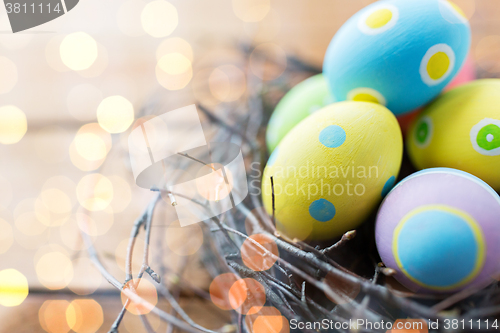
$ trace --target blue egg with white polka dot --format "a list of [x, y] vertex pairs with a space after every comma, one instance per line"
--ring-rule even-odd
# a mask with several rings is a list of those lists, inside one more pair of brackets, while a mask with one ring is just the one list
[[336, 100], [368, 101], [383, 104], [396, 115], [402, 115], [426, 104], [436, 97], [459, 71], [466, 58], [470, 46], [471, 34], [467, 18], [459, 7], [450, 1], [444, 0], [387, 0], [373, 3], [355, 14], [341, 27], [332, 40], [325, 55], [323, 70], [329, 84], [331, 93]]

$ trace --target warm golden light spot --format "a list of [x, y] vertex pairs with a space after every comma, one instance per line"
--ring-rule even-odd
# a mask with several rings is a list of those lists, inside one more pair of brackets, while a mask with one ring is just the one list
[[111, 135], [100, 127], [100, 125], [96, 123], [92, 123], [82, 126], [78, 131], [70, 147], [70, 156], [71, 160], [75, 166], [84, 171], [88, 171], [93, 170], [101, 165], [110, 149], [112, 144]]
[[126, 180], [121, 177], [117, 175], [113, 175], [108, 177], [111, 182], [113, 187], [113, 191], [114, 195], [111, 203], [111, 207], [115, 213], [119, 213], [124, 211], [128, 207], [130, 203], [132, 198], [132, 194], [131, 189], [129, 184]]
[[286, 52], [279, 46], [273, 43], [264, 43], [257, 46], [250, 55], [250, 68], [255, 75], [260, 78], [267, 81], [273, 80], [282, 75], [286, 68], [287, 64]]
[[97, 117], [99, 125], [109, 133], [120, 133], [126, 131], [134, 121], [134, 109], [132, 103], [122, 96], [112, 96], [104, 99], [100, 104], [97, 110]]
[[373, 29], [381, 28], [382, 27], [388, 23], [392, 18], [392, 11], [386, 8], [382, 8], [375, 11], [368, 16], [365, 22], [367, 26]]
[[75, 147], [78, 153], [84, 158], [90, 161], [94, 161], [102, 159], [106, 157], [107, 153], [106, 145], [105, 144], [101, 137], [93, 133], [84, 133], [76, 135], [74, 141]]
[[264, 305], [266, 301], [265, 289], [262, 285], [254, 279], [250, 278], [238, 279], [231, 287], [229, 290], [228, 297], [231, 307], [240, 314], [249, 315], [257, 313]]
[[141, 12], [141, 21], [144, 31], [153, 37], [158, 38], [166, 37], [174, 31], [178, 24], [178, 14], [176, 8], [168, 2], [164, 0], [156, 0], [148, 3]]
[[100, 287], [103, 280], [102, 276], [98, 269], [95, 267], [90, 259], [86, 257], [80, 257], [72, 261], [74, 271], [74, 275], [68, 287], [73, 292], [78, 295], [88, 295], [93, 293]]
[[92, 84], [84, 83], [85, 84], [78, 85], [71, 89], [68, 95], [66, 100], [69, 113], [76, 119], [82, 121], [94, 121], [96, 118], [96, 111], [103, 98], [101, 90]]
[[438, 52], [431, 56], [427, 64], [427, 71], [431, 79], [436, 80], [440, 79], [443, 75], [447, 72], [450, 65], [450, 60], [448, 56], [445, 52]]
[[65, 288], [69, 283], [73, 277], [73, 269], [71, 260], [64, 254], [60, 252], [49, 252], [40, 257], [36, 264], [36, 271], [38, 279], [42, 285], [51, 290], [57, 290]]
[[0, 218], [0, 254], [6, 253], [10, 248], [12, 245], [14, 241], [13, 230], [10, 224], [4, 220]]
[[264, 271], [269, 269], [273, 266], [277, 259], [274, 258], [269, 254], [252, 242], [251, 240], [255, 241], [268, 251], [274, 255], [279, 257], [278, 247], [274, 240], [269, 236], [265, 234], [256, 234], [249, 236], [250, 239], [245, 240], [242, 245], [241, 250], [241, 254], [243, 262], [247, 267], [255, 271]]
[[213, 70], [209, 78], [209, 85], [212, 95], [220, 101], [227, 102], [235, 101], [242, 96], [246, 89], [246, 79], [244, 73], [234, 65], [223, 65]]
[[108, 207], [112, 200], [114, 195], [112, 183], [104, 176], [97, 173], [93, 173], [85, 176], [81, 179], [76, 188], [77, 198], [80, 204], [86, 209], [92, 211], [100, 211]]
[[31, 211], [29, 212], [22, 213], [15, 219], [15, 225], [18, 230], [24, 234], [30, 236], [34, 236], [42, 234], [48, 227], [38, 219], [37, 214]]
[[289, 333], [290, 331], [289, 323], [287, 319], [281, 313], [277, 308], [269, 306], [262, 307], [257, 313], [245, 317], [245, 321], [251, 333]]
[[328, 273], [323, 281], [330, 287], [334, 294], [333, 296], [326, 293], [327, 298], [331, 301], [339, 305], [349, 303], [353, 301], [357, 297], [361, 290], [360, 284], [353, 284], [341, 279], [335, 275]]
[[218, 201], [227, 197], [233, 188], [233, 177], [230, 171], [222, 165], [217, 163], [212, 163], [203, 166], [197, 173], [196, 184], [199, 194], [206, 199], [212, 201]]
[[475, 50], [475, 59], [478, 66], [487, 71], [491, 73], [500, 73], [500, 35], [491, 35], [481, 38], [476, 46]]
[[185, 40], [181, 38], [177, 37], [172, 37], [164, 40], [158, 47], [156, 53], [156, 58], [158, 62], [163, 56], [169, 54], [174, 53], [178, 53], [186, 57], [191, 63], [193, 60], [193, 50], [190, 44]]
[[27, 131], [27, 120], [25, 115], [23, 111], [13, 105], [9, 105], [0, 107], [0, 143], [5, 145], [9, 144], [13, 144], [19, 142], [23, 138]]
[[43, 203], [51, 212], [58, 214], [63, 214], [71, 212], [72, 208], [72, 204], [70, 199], [68, 195], [62, 191], [56, 188], [52, 188], [43, 191], [40, 196]]
[[461, 16], [466, 20], [468, 20], [468, 18], [462, 9], [455, 3], [451, 1], [445, 0], [446, 1], [450, 4], [457, 13], [457, 14]]
[[107, 49], [101, 44], [97, 42], [97, 52], [98, 56], [95, 62], [88, 68], [84, 70], [78, 71], [76, 72], [84, 78], [94, 78], [100, 76], [107, 68], [109, 63], [109, 59]]
[[85, 213], [82, 209], [74, 215], [77, 222], [78, 226], [82, 231], [91, 236], [101, 236], [105, 234], [109, 231], [113, 224], [114, 220], [114, 216], [112, 208], [109, 206], [104, 209], [99, 211], [95, 211], [90, 214]]
[[232, 0], [233, 11], [237, 17], [241, 20], [245, 22], [257, 22], [262, 20], [268, 13], [270, 9], [270, 0]]
[[70, 303], [65, 300], [46, 300], [42, 305], [39, 310], [38, 314], [39, 320], [41, 326], [46, 332], [51, 333], [67, 333], [71, 331], [71, 329], [68, 324], [66, 320], [66, 311]]
[[166, 242], [171, 251], [180, 256], [188, 256], [193, 254], [197, 252], [202, 245], [204, 239], [202, 230], [199, 224], [192, 224], [181, 228], [178, 219], [170, 224], [165, 233], [166, 237]]
[[175, 52], [173, 53], [169, 53], [161, 57], [161, 58], [158, 62], [158, 67], [163, 71], [168, 74], [173, 75], [178, 75], [186, 72], [191, 69], [191, 61], [187, 57], [180, 53]]
[[89, 35], [83, 32], [78, 32], [67, 35], [62, 41], [60, 47], [60, 55], [63, 63], [72, 70], [79, 71], [87, 69], [96, 61], [98, 54], [98, 49], [96, 41]]
[[2, 94], [10, 92], [16, 84], [18, 80], [18, 74], [16, 65], [9, 59], [3, 56], [0, 56], [0, 94]]
[[132, 293], [137, 295], [150, 304], [139, 303], [135, 303], [131, 300], [126, 308], [129, 312], [135, 315], [143, 315], [149, 313], [158, 302], [158, 296], [156, 288], [153, 284], [146, 279], [142, 278], [129, 281], [122, 290], [121, 294], [122, 304], [124, 304], [128, 298], [127, 293]]
[[29, 289], [28, 282], [26, 278], [23, 274], [18, 271], [14, 269], [7, 269], [0, 271], [0, 305], [7, 307], [12, 307], [20, 305], [25, 300], [29, 293]]
[[74, 332], [81, 333], [93, 333], [98, 331], [101, 327], [103, 325], [104, 319], [103, 311], [101, 305], [93, 299], [77, 299], [72, 301], [65, 311], [66, 319], [69, 326]]
[[234, 283], [239, 280], [238, 276], [232, 273], [224, 273], [214, 278], [209, 287], [209, 291], [212, 302], [218, 307], [223, 310], [231, 310], [233, 309], [229, 300], [229, 290]]

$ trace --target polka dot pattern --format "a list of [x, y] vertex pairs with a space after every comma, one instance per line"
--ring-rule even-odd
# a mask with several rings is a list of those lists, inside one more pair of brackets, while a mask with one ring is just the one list
[[331, 125], [321, 130], [319, 137], [319, 141], [325, 146], [329, 148], [336, 148], [341, 146], [345, 142], [346, 138], [346, 133], [343, 128], [337, 125]]
[[396, 6], [385, 4], [383, 5], [377, 6], [371, 10], [366, 12], [362, 15], [358, 21], [358, 29], [363, 33], [367, 35], [376, 35], [384, 32], [389, 30], [395, 26], [398, 20], [399, 16], [399, 11]]
[[471, 142], [475, 150], [479, 153], [483, 155], [492, 156], [500, 155], [500, 120], [487, 118], [482, 120], [474, 126], [472, 127], [470, 135]]
[[329, 201], [325, 199], [318, 199], [311, 203], [309, 207], [309, 214], [316, 220], [322, 222], [326, 222], [334, 218], [336, 211], [335, 206]]
[[433, 132], [433, 125], [432, 121], [429, 117], [425, 116], [420, 119], [415, 127], [414, 134], [414, 141], [417, 146], [421, 148], [427, 147], [430, 143], [432, 138]]
[[431, 46], [422, 59], [420, 67], [420, 73], [422, 81], [429, 86], [434, 86], [443, 82], [453, 71], [455, 64], [455, 54], [453, 50], [449, 45], [442, 43]]

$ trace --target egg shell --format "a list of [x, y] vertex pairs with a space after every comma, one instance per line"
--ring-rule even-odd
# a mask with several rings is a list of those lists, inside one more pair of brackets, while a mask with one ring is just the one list
[[335, 237], [355, 228], [364, 221], [394, 184], [401, 165], [403, 148], [401, 131], [394, 115], [384, 107], [376, 103], [362, 102], [343, 102], [332, 104], [323, 108], [302, 121], [288, 133], [271, 155], [264, 171], [262, 183], [262, 195], [265, 208], [272, 215], [272, 195], [270, 178], [273, 177], [275, 197], [275, 211], [278, 231], [291, 238], [323, 240]]
[[466, 18], [457, 6], [446, 0], [390, 0], [376, 2], [366, 7], [354, 15], [341, 27], [332, 40], [325, 55], [323, 71], [328, 80], [333, 97], [338, 101], [349, 100], [367, 100], [381, 103], [397, 115], [404, 114], [424, 105], [436, 97], [458, 72], [463, 64], [470, 46], [470, 28]]
[[500, 108], [500, 79], [485, 79], [474, 81], [451, 90], [443, 94], [426, 108], [412, 124], [407, 135], [407, 146], [409, 155], [414, 165], [419, 169], [435, 167], [447, 167], [459, 169], [470, 173], [482, 179], [496, 190], [500, 192]]
[[266, 141], [269, 152], [272, 152], [287, 133], [296, 125], [305, 118], [316, 111], [329, 104], [333, 103], [333, 99], [330, 93], [326, 80], [322, 74], [318, 74], [301, 82], [292, 88], [280, 101], [277, 105], [270, 119], [266, 134]]
[[498, 255], [500, 251], [500, 198], [496, 192], [479, 178], [459, 170], [447, 168], [431, 168], [412, 174], [396, 185], [387, 196], [382, 204], [377, 216], [375, 231], [377, 249], [385, 265], [397, 271], [395, 278], [408, 288], [416, 292], [433, 293], [447, 293], [493, 281], [500, 271], [500, 261]]

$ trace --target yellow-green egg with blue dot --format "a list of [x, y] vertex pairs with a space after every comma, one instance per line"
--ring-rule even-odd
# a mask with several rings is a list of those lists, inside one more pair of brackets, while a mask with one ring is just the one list
[[274, 150], [283, 137], [296, 125], [305, 118], [316, 111], [329, 104], [333, 103], [333, 99], [330, 93], [326, 79], [322, 74], [318, 74], [301, 82], [292, 88], [280, 101], [277, 105], [271, 117], [267, 128], [266, 137], [266, 143], [270, 153]]
[[435, 167], [446, 167], [459, 169], [475, 175], [487, 183], [496, 190], [500, 192], [500, 107], [500, 79], [481, 79], [455, 88], [443, 94], [428, 106], [411, 125], [407, 135], [407, 146], [409, 155], [414, 165], [419, 169]]
[[265, 208], [269, 214], [273, 215], [273, 192], [274, 194], [274, 210], [278, 231], [287, 237], [305, 240], [324, 240], [333, 238], [355, 228], [361, 224], [393, 186], [398, 175], [402, 159], [403, 147], [401, 130], [395, 117], [387, 108], [377, 103], [348, 101], [329, 105], [307, 117], [290, 131], [271, 154], [263, 174], [262, 185], [262, 195]]
[[333, 97], [338, 101], [348, 100], [377, 102], [385, 106], [398, 116], [409, 112], [428, 103], [440, 93], [459, 71], [465, 61], [470, 45], [471, 34], [467, 19], [459, 7], [447, 0], [385, 0], [373, 3], [356, 13], [338, 30], [327, 49], [323, 66], [323, 71], [328, 80]]

